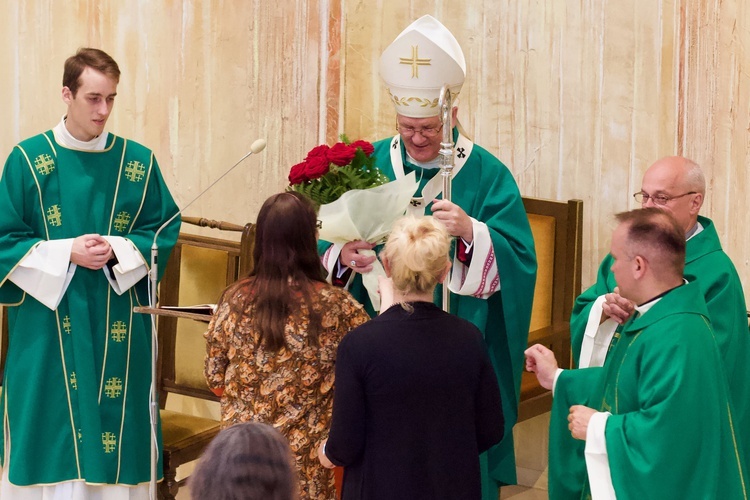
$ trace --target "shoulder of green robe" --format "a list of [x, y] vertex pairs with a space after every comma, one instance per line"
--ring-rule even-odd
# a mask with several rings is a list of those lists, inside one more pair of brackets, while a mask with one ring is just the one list
[[495, 164], [500, 167], [504, 169], [509, 171], [508, 167], [496, 156], [483, 147], [475, 143], [474, 144], [472, 150], [472, 156], [477, 155], [481, 158], [483, 162], [487, 162], [490, 164]]
[[678, 287], [668, 293], [646, 313], [634, 320], [628, 330], [632, 331], [645, 328], [672, 316], [681, 315], [694, 315], [702, 317], [704, 322], [710, 323], [708, 312], [705, 300], [699, 286], [694, 283], [689, 283]]
[[24, 151], [33, 151], [38, 149], [41, 147], [48, 149], [50, 148], [50, 142], [54, 143], [54, 138], [52, 130], [47, 131], [27, 138], [18, 143], [16, 147]]
[[717, 252], [722, 252], [722, 247], [714, 224], [710, 219], [703, 217], [699, 217], [698, 221], [703, 227], [702, 231], [687, 241], [686, 256], [686, 263], [688, 264], [710, 253]]
[[118, 136], [114, 136], [116, 140], [122, 140], [124, 144], [126, 150], [126, 154], [132, 156], [140, 158], [145, 158], [149, 159], [153, 153], [151, 149], [133, 140], [127, 139], [123, 137]]

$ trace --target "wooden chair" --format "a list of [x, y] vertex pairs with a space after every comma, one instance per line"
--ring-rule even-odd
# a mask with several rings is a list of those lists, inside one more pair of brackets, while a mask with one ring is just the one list
[[[172, 393], [212, 401], [220, 400], [208, 388], [203, 374], [205, 341], [202, 335], [208, 325], [193, 320], [159, 315], [158, 324], [159, 349], [158, 362], [158, 389], [160, 400], [162, 427], [164, 480], [159, 486], [159, 498], [174, 499], [182, 482], [176, 482], [176, 471], [179, 466], [197, 459], [220, 430], [220, 421], [165, 409], [168, 395]], [[159, 305], [190, 305], [202, 303], [216, 303], [225, 287], [251, 271], [253, 265], [252, 254], [255, 230], [254, 223], [242, 226], [221, 222], [185, 217], [183, 221], [183, 230], [186, 223], [228, 231], [242, 231], [240, 242], [210, 237], [181, 233], [170, 258], [160, 285]]]
[[[583, 202], [579, 200], [556, 201], [523, 197], [523, 201], [529, 218], [536, 248], [538, 267], [528, 344], [532, 345], [538, 343], [545, 345], [554, 352], [561, 368], [569, 368], [571, 364], [570, 339], [570, 318], [575, 299], [581, 292]], [[522, 379], [518, 421], [523, 421], [551, 410], [552, 394], [539, 385], [534, 374], [524, 371]]]

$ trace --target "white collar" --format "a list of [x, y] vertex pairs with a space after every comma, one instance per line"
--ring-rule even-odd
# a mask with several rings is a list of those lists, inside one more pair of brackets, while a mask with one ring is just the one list
[[423, 169], [434, 169], [441, 168], [440, 159], [440, 154], [434, 159], [427, 162], [421, 162], [416, 160], [406, 151], [407, 160], [412, 164], [417, 166]]
[[107, 141], [108, 135], [106, 131], [99, 136], [89, 141], [81, 141], [77, 139], [69, 132], [65, 123], [67, 116], [63, 116], [60, 122], [53, 129], [53, 133], [57, 142], [61, 145], [68, 148], [89, 151], [101, 151], [105, 149]]
[[696, 236], [698, 234], [704, 229], [701, 223], [697, 221], [696, 223], [686, 235], [687, 236], [686, 241], [688, 241], [692, 238]]
[[662, 297], [659, 297], [655, 299], [644, 304], [639, 306], [637, 305], [636, 304], [635, 309], [641, 316], [643, 315], [662, 299]]
[[[636, 305], [635, 310], [641, 315], [645, 314], [649, 310], [665, 296], [660, 294], [660, 296], [640, 306]], [[688, 284], [688, 281], [683, 277], [683, 285]]]

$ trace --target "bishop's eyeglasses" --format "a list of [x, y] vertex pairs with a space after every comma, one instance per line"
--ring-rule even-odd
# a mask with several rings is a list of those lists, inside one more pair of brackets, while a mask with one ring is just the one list
[[693, 194], [698, 194], [694, 191], [689, 192], [679, 195], [674, 196], [670, 196], [663, 194], [650, 195], [646, 193], [641, 191], [633, 194], [634, 199], [639, 203], [643, 204], [647, 203], [650, 198], [654, 204], [662, 206], [667, 204], [669, 201]]
[[404, 126], [397, 124], [396, 128], [399, 133], [404, 137], [408, 138], [413, 137], [417, 132], [421, 135], [426, 138], [433, 138], [437, 136], [443, 128], [442, 124], [436, 127], [428, 127], [416, 128], [408, 126]]

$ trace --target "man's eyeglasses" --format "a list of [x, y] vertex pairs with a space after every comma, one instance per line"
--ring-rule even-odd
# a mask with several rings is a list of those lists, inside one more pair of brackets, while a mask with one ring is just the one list
[[643, 204], [647, 203], [650, 198], [655, 205], [666, 205], [669, 201], [693, 194], [697, 194], [697, 192], [692, 191], [680, 195], [674, 196], [669, 196], [664, 194], [650, 195], [641, 191], [633, 194], [634, 199], [639, 203]]
[[421, 135], [426, 138], [432, 138], [438, 135], [438, 133], [442, 130], [443, 126], [442, 124], [436, 127], [426, 127], [415, 129], [417, 128], [412, 127], [397, 125], [396, 130], [404, 137], [409, 138], [413, 136], [417, 133]]

